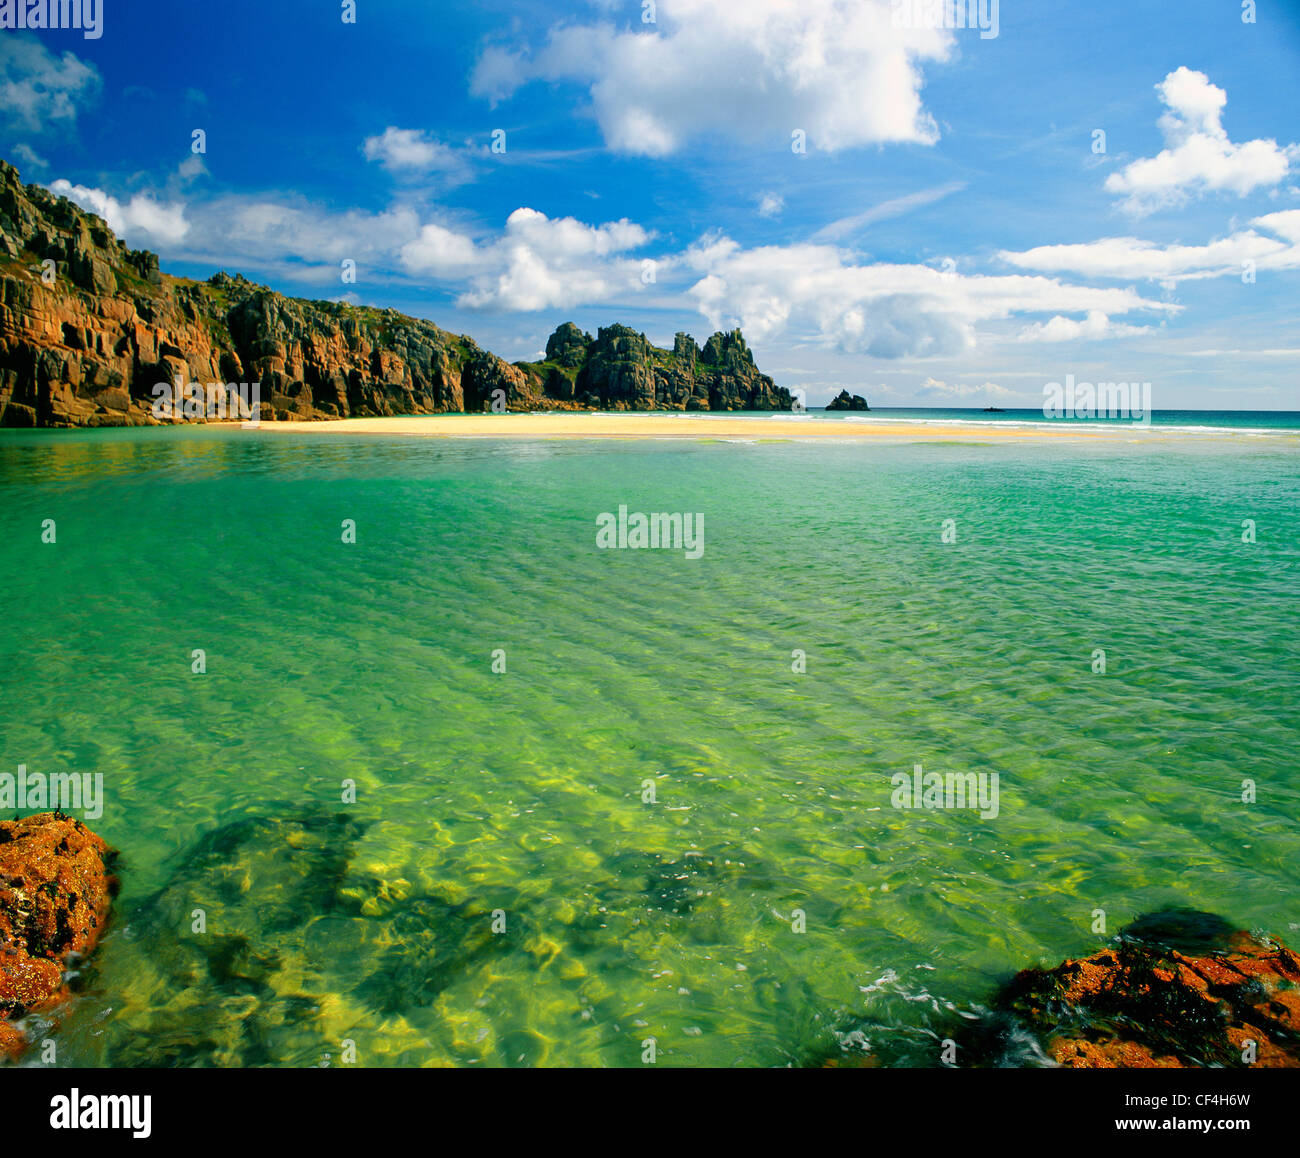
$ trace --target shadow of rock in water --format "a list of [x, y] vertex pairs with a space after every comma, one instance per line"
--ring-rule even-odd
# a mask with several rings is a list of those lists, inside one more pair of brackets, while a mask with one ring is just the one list
[[493, 896], [504, 911], [505, 932], [494, 933], [492, 912], [479, 905], [455, 904], [435, 895], [419, 896], [403, 903], [383, 918], [366, 918], [368, 936], [381, 937], [387, 946], [379, 952], [377, 967], [355, 990], [368, 1009], [385, 1016], [431, 1005], [443, 991], [496, 954], [513, 952], [529, 929], [525, 916], [516, 909], [512, 893], [497, 889]]
[[112, 1041], [106, 1061], [115, 1066], [150, 1065], [186, 1066], [299, 1064], [330, 1049], [317, 1023], [319, 966], [305, 952], [302, 932], [312, 921], [350, 906], [341, 892], [355, 843], [366, 827], [346, 814], [296, 808], [280, 816], [253, 816], [230, 822], [200, 837], [178, 856], [172, 879], [131, 913], [124, 935], [139, 949], [147, 974], [132, 979], [132, 1001], [124, 1002], [120, 1024], [111, 1023]]
[[260, 815], [238, 819], [201, 836], [176, 858], [177, 867], [168, 883], [133, 912], [123, 935], [133, 943], [135, 972], [128, 982], [129, 997], [106, 1023], [105, 1063], [116, 1066], [206, 1066], [315, 1065], [338, 1051], [341, 1039], [385, 1019], [429, 1007], [444, 990], [505, 952], [545, 960], [550, 942], [536, 933], [516, 890], [491, 888], [492, 903], [505, 911], [505, 933], [493, 932], [493, 908], [429, 894], [403, 898], [377, 877], [353, 871], [355, 848], [367, 827], [345, 813], [297, 808], [280, 816]]

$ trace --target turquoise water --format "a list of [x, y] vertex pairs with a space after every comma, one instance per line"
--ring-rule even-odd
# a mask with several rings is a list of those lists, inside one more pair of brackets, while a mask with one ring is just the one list
[[[776, 443], [451, 441], [190, 429], [0, 434], [1, 771], [103, 772], [108, 804], [92, 826], [122, 851], [115, 922], [54, 1028], [61, 1065], [319, 1065], [375, 1065], [640, 1065], [648, 1038], [664, 1066], [801, 1064], [841, 1052], [891, 1065], [936, 1065], [937, 1039], [974, 1017], [1009, 972], [1095, 950], [1094, 909], [1115, 929], [1145, 910], [1185, 904], [1298, 943], [1300, 444], [1293, 435], [1115, 441]], [[1000, 774], [999, 816], [891, 808], [891, 775], [924, 769]], [[628, 508], [705, 514], [705, 552], [597, 550], [596, 515]], [[56, 520], [57, 543], [40, 542], [44, 519]]]
[[[843, 420], [901, 420], [938, 424], [995, 422], [1029, 424], [1046, 428], [1069, 426], [1132, 427], [1133, 419], [1101, 415], [1087, 418], [1063, 417], [1045, 418], [1042, 408], [1007, 408], [992, 412], [979, 408], [923, 408], [873, 407], [869, 413], [816, 410], [808, 411], [812, 416]], [[1153, 410], [1150, 419], [1150, 427], [1192, 431], [1225, 430], [1300, 431], [1300, 410], [1279, 411], [1193, 410]]]

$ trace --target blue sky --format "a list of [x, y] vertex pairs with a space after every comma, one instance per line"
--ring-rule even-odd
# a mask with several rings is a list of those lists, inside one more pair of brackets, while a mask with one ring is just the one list
[[628, 322], [664, 345], [681, 329], [702, 341], [715, 328], [742, 325], [762, 368], [817, 406], [844, 386], [880, 405], [1040, 406], [1044, 383], [1064, 378], [1150, 381], [1155, 408], [1300, 409], [1300, 82], [1300, 5], [1263, 0], [1248, 23], [1237, 0], [1151, 6], [1006, 0], [985, 12], [985, 33], [889, 0], [691, 0], [426, 4], [355, 0], [355, 23], [345, 22], [343, 0], [233, 0], [201, 6], [103, 0], [99, 32], [0, 30], [0, 153], [35, 180], [101, 213], [130, 244], [157, 250], [167, 271], [203, 278], [224, 267], [293, 294], [389, 306], [432, 319], [511, 359], [535, 357], [556, 324]]

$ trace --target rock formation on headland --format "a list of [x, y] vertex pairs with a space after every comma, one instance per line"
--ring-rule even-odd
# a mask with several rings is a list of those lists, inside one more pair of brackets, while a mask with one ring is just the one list
[[621, 325], [602, 327], [595, 338], [566, 323], [549, 340], [544, 361], [511, 365], [464, 337], [392, 310], [291, 298], [223, 272], [203, 282], [162, 274], [156, 254], [123, 246], [103, 220], [38, 185], [23, 186], [16, 169], [0, 160], [0, 426], [87, 426], [155, 424], [153, 387], [181, 379], [185, 385], [260, 383], [261, 419], [306, 419], [484, 410], [495, 401], [510, 410], [603, 408], [615, 410], [756, 409], [790, 408], [790, 393], [759, 372], [740, 332], [714, 334], [701, 350], [688, 335], [678, 334], [673, 351], [656, 348], [641, 334]]
[[827, 404], [826, 409], [833, 411], [847, 410], [858, 411], [866, 411], [870, 409], [867, 402], [863, 397], [856, 395], [850, 395], [848, 391], [842, 389], [838, 395]]
[[55, 811], [0, 823], [0, 1059], [15, 1057], [27, 1043], [14, 1022], [28, 1013], [46, 1009], [65, 998], [65, 966], [72, 955], [84, 955], [93, 948], [106, 922], [116, 879], [108, 874], [106, 866], [115, 854], [109, 845], [79, 822]]
[[677, 333], [672, 351], [653, 346], [643, 334], [621, 324], [601, 328], [594, 339], [569, 322], [558, 328], [548, 342], [544, 362], [516, 364], [543, 392], [542, 405], [611, 410], [790, 410], [793, 396], [758, 371], [741, 332], [715, 333], [701, 350], [688, 333]]

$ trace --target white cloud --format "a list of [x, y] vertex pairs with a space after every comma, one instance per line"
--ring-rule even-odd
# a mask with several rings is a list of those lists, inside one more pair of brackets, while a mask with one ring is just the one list
[[0, 114], [8, 125], [24, 131], [43, 132], [60, 123], [70, 124], [75, 121], [79, 108], [98, 97], [101, 86], [100, 75], [94, 66], [83, 61], [69, 51], [56, 58], [38, 40], [25, 38], [10, 32], [0, 36]]
[[[999, 258], [1020, 268], [1055, 273], [1067, 272], [1089, 277], [1154, 280], [1166, 283], [1241, 274], [1245, 261], [1253, 262], [1257, 270], [1300, 268], [1300, 210], [1285, 210], [1252, 219], [1251, 227], [1202, 245], [1162, 245], [1133, 237], [1107, 238], [1088, 243], [1043, 246], [1020, 252], [1002, 251]], [[1260, 229], [1276, 236], [1265, 236]]]
[[181, 162], [177, 169], [177, 176], [182, 184], [190, 182], [200, 177], [209, 175], [204, 158], [199, 155], [191, 155]]
[[770, 192], [765, 192], [760, 196], [758, 209], [758, 213], [761, 217], [768, 218], [776, 217], [784, 210], [785, 204], [784, 196]]
[[400, 251], [401, 262], [409, 272], [441, 278], [458, 276], [473, 271], [480, 258], [479, 252], [472, 238], [434, 223], [422, 226], [418, 237], [404, 245]]
[[880, 263], [860, 264], [846, 251], [829, 246], [806, 244], [745, 250], [726, 237], [711, 237], [698, 243], [685, 253], [685, 265], [702, 275], [689, 291], [714, 329], [741, 326], [754, 342], [788, 331], [842, 350], [886, 358], [950, 355], [972, 347], [983, 324], [1028, 315], [1082, 315], [1081, 325], [1098, 327], [1097, 319], [1139, 312], [1174, 313], [1181, 307], [1143, 298], [1132, 289], [1084, 287], [1040, 276], [963, 275], [926, 266]]
[[61, 179], [51, 183], [49, 188], [104, 218], [112, 230], [129, 243], [165, 250], [168, 258], [208, 262], [249, 272], [260, 270], [326, 284], [339, 278], [341, 261], [349, 258], [364, 267], [391, 269], [396, 251], [419, 234], [419, 218], [413, 209], [397, 207], [376, 215], [356, 210], [332, 212], [304, 202], [294, 203], [262, 197], [229, 196], [198, 203], [166, 202], [138, 193], [126, 203], [100, 189], [76, 185]]
[[389, 126], [383, 134], [369, 137], [365, 141], [363, 147], [366, 159], [379, 162], [392, 173], [426, 173], [432, 171], [447, 171], [459, 168], [463, 162], [452, 149], [420, 131]]
[[164, 203], [139, 193], [124, 203], [99, 189], [74, 184], [59, 178], [48, 186], [56, 195], [68, 198], [86, 210], [100, 216], [119, 237], [133, 245], [176, 245], [184, 239], [190, 229], [182, 204]]
[[262, 198], [252, 199], [237, 196], [219, 199], [196, 211], [196, 234], [208, 248], [220, 248], [226, 261], [237, 260], [258, 269], [267, 260], [307, 263], [307, 276], [323, 282], [338, 280], [342, 260], [356, 261], [360, 276], [391, 268], [394, 253], [418, 235], [420, 224], [416, 211], [400, 205], [376, 214], [354, 209], [336, 213], [305, 202], [289, 203]]
[[1046, 321], [1033, 323], [1020, 332], [1017, 340], [1027, 342], [1059, 342], [1085, 340], [1093, 340], [1142, 335], [1150, 332], [1150, 327], [1114, 323], [1104, 312], [1093, 310], [1082, 319], [1074, 319], [1059, 315], [1054, 316]]
[[929, 400], [941, 400], [967, 402], [975, 401], [989, 404], [1014, 400], [1024, 396], [992, 382], [985, 382], [979, 385], [949, 383], [928, 376], [923, 383], [914, 391], [914, 397]]
[[624, 219], [594, 227], [571, 218], [553, 219], [531, 208], [519, 208], [507, 219], [505, 233], [482, 252], [482, 269], [472, 277], [472, 289], [461, 296], [458, 303], [467, 307], [526, 311], [573, 306], [604, 301], [633, 291], [641, 285], [641, 262], [623, 255], [644, 245], [652, 238], [643, 228]]
[[874, 222], [899, 216], [938, 201], [949, 195], [965, 188], [965, 182], [953, 182], [944, 185], [911, 193], [884, 201], [860, 213], [834, 221], [818, 230], [813, 236], [814, 241], [827, 242], [844, 240]]
[[1280, 146], [1272, 139], [1255, 139], [1239, 145], [1232, 142], [1220, 121], [1227, 98], [1225, 91], [1211, 83], [1206, 75], [1183, 66], [1170, 74], [1156, 87], [1167, 110], [1158, 121], [1166, 147], [1154, 157], [1138, 159], [1106, 179], [1106, 191], [1124, 196], [1121, 205], [1132, 213], [1146, 213], [1163, 206], [1176, 205], [1208, 192], [1230, 192], [1242, 197], [1256, 189], [1276, 186], [1287, 176], [1291, 163], [1300, 153], [1295, 145]]
[[1300, 210], [1286, 210], [1264, 215], [1254, 219], [1250, 224], [1262, 227], [1294, 245], [1300, 245]]
[[48, 167], [48, 161], [42, 157], [33, 149], [25, 143], [19, 143], [13, 147], [13, 155], [31, 169], [44, 169]]
[[472, 75], [471, 92], [497, 102], [533, 80], [568, 81], [586, 86], [606, 144], [617, 151], [654, 156], [668, 155], [699, 136], [789, 144], [793, 130], [805, 130], [810, 147], [828, 151], [886, 142], [934, 143], [939, 131], [921, 103], [922, 62], [948, 60], [954, 40], [952, 31], [940, 28], [894, 29], [892, 0], [749, 0], [659, 0], [655, 22], [627, 32], [607, 21], [557, 25], [538, 49], [491, 47], [482, 54]]

